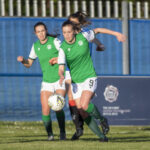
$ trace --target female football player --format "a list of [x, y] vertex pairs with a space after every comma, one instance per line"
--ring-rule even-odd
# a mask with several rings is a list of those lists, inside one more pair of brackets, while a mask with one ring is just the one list
[[[83, 136], [83, 128], [84, 122], [77, 108], [74, 100], [73, 97], [71, 89], [71, 79], [70, 72], [68, 67], [66, 67], [65, 77], [66, 89], [67, 89], [66, 91], [68, 96], [69, 108], [71, 113], [72, 119], [74, 123], [76, 128], [76, 132], [73, 135], [71, 139], [74, 140], [80, 139], [79, 138], [82, 134]], [[75, 23], [77, 27], [76, 29], [76, 33], [83, 32], [84, 32], [84, 27], [91, 24], [91, 23], [88, 18], [87, 14], [84, 13], [80, 11], [77, 12], [72, 14], [67, 18], [72, 22]], [[98, 51], [102, 51], [104, 50], [104, 46], [98, 39], [94, 38], [95, 39], [90, 42], [93, 42], [89, 44], [90, 48], [90, 52], [91, 51], [91, 47], [92, 43], [95, 43], [97, 46], [96, 50]], [[107, 134], [109, 130], [109, 126], [106, 118], [103, 117], [101, 120], [101, 124], [103, 131], [104, 134]], [[57, 63], [57, 58], [54, 58], [50, 60], [51, 65], [52, 64]]]
[[[82, 118], [77, 108], [74, 100], [72, 95], [71, 86], [71, 78], [69, 69], [67, 66], [65, 74], [66, 73], [65, 79], [66, 87], [68, 87], [69, 90], [66, 91], [68, 91], [67, 93], [69, 101], [69, 106], [72, 118], [76, 128], [76, 132], [73, 135], [71, 139], [74, 140], [80, 139], [79, 138], [82, 134], [83, 136], [83, 127], [84, 123]], [[88, 15], [80, 11], [77, 12], [72, 14], [67, 18], [72, 22], [75, 23], [77, 27], [76, 29], [76, 33], [82, 32], [84, 31], [84, 27], [91, 24], [91, 23], [88, 19]], [[93, 42], [89, 44], [90, 48], [90, 52], [91, 50], [91, 44], [94, 43], [97, 45], [97, 51], [102, 51], [104, 50], [104, 46], [98, 39], [94, 38], [95, 39], [90, 42]], [[108, 132], [109, 128], [108, 124], [106, 119], [104, 118], [102, 123], [100, 123], [106, 126], [102, 126], [103, 132], [106, 134]], [[107, 132], [106, 129], [105, 129], [107, 126]]]
[[[42, 109], [42, 119], [46, 130], [48, 135], [48, 140], [53, 140], [54, 138], [53, 132], [52, 129], [52, 123], [50, 113], [50, 109], [48, 105], [48, 98], [55, 93], [59, 94], [63, 96], [65, 95], [65, 83], [63, 82], [62, 86], [60, 86], [59, 81], [58, 68], [58, 64], [53, 65], [53, 66], [49, 64], [49, 60], [54, 57], [58, 57], [58, 51], [60, 46], [60, 42], [57, 38], [52, 36], [48, 34], [46, 25], [42, 22], [38, 22], [34, 27], [34, 31], [36, 36], [37, 36], [38, 40], [37, 42], [33, 43], [28, 59], [26, 59], [22, 56], [18, 56], [17, 59], [20, 62], [27, 68], [31, 67], [35, 59], [38, 57], [43, 75], [43, 79], [41, 85], [41, 93], [40, 93]], [[56, 112], [56, 115], [58, 122], [60, 130], [60, 140], [64, 140], [66, 139], [65, 126], [65, 115], [63, 110]]]
[[[60, 85], [63, 83], [64, 79], [64, 64], [67, 63], [68, 67], [69, 67], [72, 81], [72, 85], [71, 86], [73, 94], [73, 97], [75, 101], [77, 107], [81, 115], [85, 122], [89, 127], [100, 139], [100, 141], [108, 141], [107, 137], [102, 133], [97, 124], [95, 120], [96, 119], [101, 120], [102, 117], [94, 104], [90, 103], [90, 101], [93, 95], [97, 85], [97, 78], [93, 65], [90, 55], [89, 45], [89, 41], [93, 40], [95, 36], [95, 34], [100, 33], [104, 33], [116, 36], [117, 40], [122, 42], [125, 40], [125, 36], [118, 32], [117, 32], [103, 28], [97, 28], [93, 30], [83, 32], [76, 34], [76, 28], [77, 26], [70, 21], [68, 20], [63, 23], [62, 28], [63, 35], [65, 39], [61, 45], [61, 48], [59, 52], [58, 64], [59, 64]], [[83, 112], [86, 112], [90, 115], [87, 115]]]

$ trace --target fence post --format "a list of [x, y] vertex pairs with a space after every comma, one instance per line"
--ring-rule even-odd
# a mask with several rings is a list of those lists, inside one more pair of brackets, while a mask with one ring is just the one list
[[74, 12], [77, 12], [78, 10], [78, 1], [76, 0], [73, 1], [74, 7]]
[[122, 4], [122, 33], [126, 36], [126, 40], [127, 41], [123, 42], [123, 50], [122, 54], [123, 62], [123, 73], [124, 75], [128, 75], [129, 73], [129, 50], [128, 41], [128, 37], [129, 33], [127, 32], [129, 32], [128, 27], [128, 3], [127, 1], [123, 1]]
[[118, 5], [118, 1], [114, 1], [114, 17], [117, 18], [119, 17], [119, 13], [117, 12], [119, 12]]
[[95, 17], [95, 8], [94, 1], [92, 0], [90, 2], [90, 17], [93, 17], [91, 18]]
[[30, 7], [29, 0], [26, 0], [25, 2], [25, 6], [26, 10], [25, 8], [26, 12], [25, 13], [28, 18], [30, 15]]
[[144, 2], [144, 18], [148, 19], [149, 17], [149, 7], [148, 2]]
[[60, 0], [58, 0], [57, 5], [57, 7], [58, 17], [62, 17], [62, 1]]
[[82, 2], [82, 11], [86, 13], [87, 12], [86, 5], [86, 1], [84, 0]]
[[37, 1], [38, 0], [34, 0], [33, 3], [33, 16], [36, 17], [38, 16], [38, 9], [37, 4], [38, 6]]
[[42, 0], [41, 4], [42, 2], [42, 17], [46, 17], [46, 0]]
[[50, 17], [54, 17], [54, 1], [52, 0], [50, 0], [49, 5], [50, 3]]
[[13, 6], [13, 0], [9, 0], [9, 16], [13, 16], [14, 15]]
[[66, 16], [67, 18], [70, 14], [70, 1], [68, 0], [66, 0], [66, 4], [65, 2], [66, 8]]
[[133, 18], [133, 2], [129, 2], [129, 18]]
[[21, 0], [17, 0], [17, 16], [21, 16], [22, 15], [21, 6]]
[[140, 2], [136, 2], [136, 16], [137, 18], [141, 18], [141, 3]]
[[106, 1], [106, 17], [109, 18], [111, 17], [110, 13], [111, 11], [110, 5], [110, 1]]
[[99, 0], [98, 3], [98, 17], [101, 18], [103, 17], [103, 5], [101, 0]]
[[5, 16], [5, 0], [1, 0], [1, 16]]

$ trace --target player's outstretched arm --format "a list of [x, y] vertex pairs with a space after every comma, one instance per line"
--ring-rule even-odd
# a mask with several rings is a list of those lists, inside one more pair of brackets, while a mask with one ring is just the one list
[[120, 42], [124, 42], [126, 39], [125, 35], [124, 35], [121, 33], [114, 31], [104, 28], [95, 28], [94, 30], [95, 34], [101, 33], [108, 34], [116, 36], [117, 40]]
[[23, 56], [18, 56], [17, 59], [17, 61], [22, 63], [24, 66], [28, 68], [32, 66], [34, 60], [30, 59], [24, 59]]

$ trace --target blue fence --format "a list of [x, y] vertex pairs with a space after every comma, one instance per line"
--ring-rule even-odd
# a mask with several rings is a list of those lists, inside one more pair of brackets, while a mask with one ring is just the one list
[[[62, 22], [66, 20], [66, 18], [0, 18], [0, 40], [1, 38], [0, 45], [0, 120], [41, 120], [40, 88], [41, 80], [42, 80], [40, 67], [37, 59], [32, 67], [28, 69], [24, 67], [19, 63], [17, 61], [17, 56], [22, 55], [27, 58], [28, 58], [29, 53], [33, 42], [37, 40], [34, 34], [33, 28], [35, 23], [39, 21], [43, 21], [47, 26], [50, 33], [61, 33], [61, 26]], [[149, 75], [150, 73], [150, 51], [149, 53], [150, 45], [150, 37], [149, 39], [150, 31], [147, 29], [150, 28], [150, 20], [130, 20], [130, 69], [131, 75], [134, 74], [140, 75], [144, 74]], [[115, 37], [108, 35], [104, 34], [100, 34], [96, 37], [105, 45], [106, 49], [104, 52], [99, 52], [95, 51], [96, 47], [93, 43], [92, 45], [92, 57], [95, 68], [98, 75], [122, 75], [122, 44], [117, 41]], [[92, 19], [92, 25], [89, 27], [92, 28], [101, 27], [110, 29], [121, 32], [122, 21], [116, 19]], [[71, 120], [70, 113], [68, 108], [68, 104], [66, 104], [65, 109], [66, 115], [66, 119]], [[55, 115], [53, 112], [52, 116], [55, 120]]]
[[149, 67], [150, 61], [150, 20], [131, 20], [130, 23], [130, 69], [131, 75], [141, 75], [145, 74], [146, 75], [150, 75], [150, 65]]
[[[64, 19], [48, 18], [15, 18], [9, 19], [11, 18], [1, 18], [0, 21], [0, 26], [1, 36], [0, 34], [1, 42], [0, 47], [1, 51], [1, 55], [0, 64], [0, 73], [41, 73], [38, 62], [37, 60], [35, 64], [31, 69], [27, 69], [23, 67], [18, 63], [16, 62], [16, 58], [18, 55], [22, 55], [26, 57], [28, 57], [32, 44], [36, 39], [33, 29], [35, 23], [39, 21], [43, 21], [47, 26], [50, 33], [61, 33], [61, 26], [62, 22], [66, 20], [64, 17]], [[96, 52], [95, 49], [96, 47], [93, 43], [92, 52], [92, 56], [96, 71], [99, 74], [122, 74], [122, 52], [121, 43], [118, 42], [115, 37], [109, 35], [101, 34], [97, 36], [104, 45], [105, 45], [106, 49], [105, 53], [103, 52]], [[99, 19], [93, 19], [93, 25], [89, 28], [103, 27], [117, 31], [121, 31], [121, 21], [112, 19], [106, 20], [108, 19], [97, 20]]]

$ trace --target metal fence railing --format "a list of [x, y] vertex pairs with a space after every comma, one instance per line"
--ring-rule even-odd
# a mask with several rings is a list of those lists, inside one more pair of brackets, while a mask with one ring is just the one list
[[[118, 18], [122, 17], [122, 7], [121, 3], [124, 1], [121, 2], [117, 0], [112, 1], [110, 0], [103, 1], [103, 0], [75, 0], [56, 0], [58, 1], [52, 0], [0, 0], [0, 16], [12, 16], [10, 17], [16, 16], [21, 17], [19, 16], [32, 17], [66, 17], [70, 15], [70, 13], [77, 12], [75, 11], [81, 10], [87, 12], [91, 18], [97, 17], [100, 18]], [[143, 18], [148, 19], [150, 16], [149, 17], [150, 7], [149, 0], [145, 0], [147, 1], [139, 2], [140, 1], [134, 2], [128, 2], [129, 18]]]

